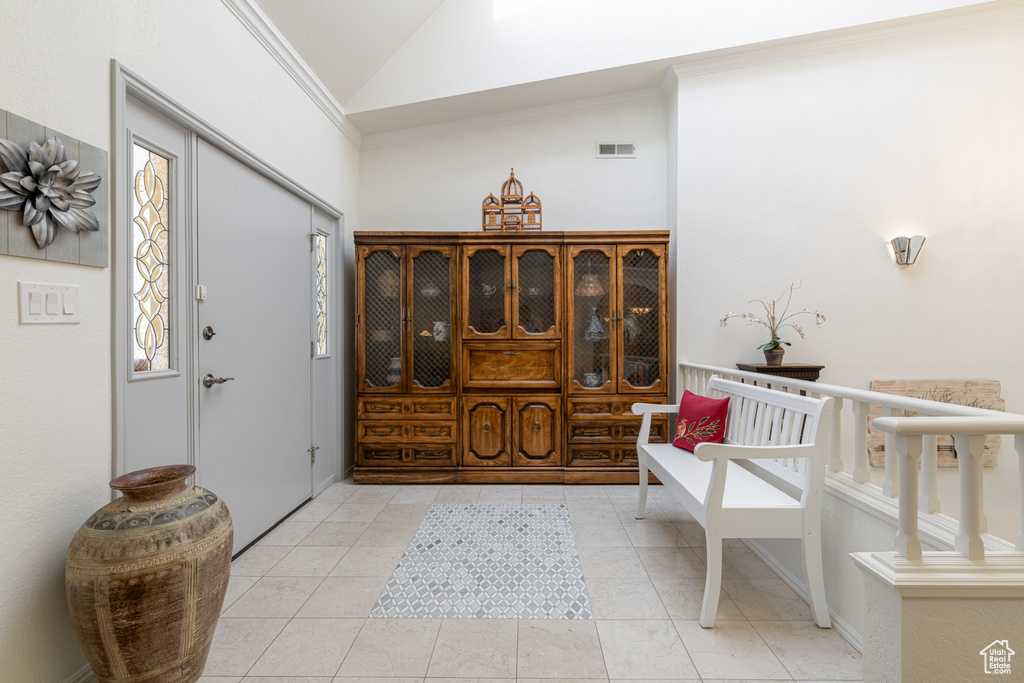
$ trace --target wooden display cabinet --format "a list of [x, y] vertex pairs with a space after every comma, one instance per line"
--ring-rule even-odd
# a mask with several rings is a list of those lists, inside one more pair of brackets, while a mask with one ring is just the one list
[[[665, 402], [668, 390], [667, 232], [622, 232], [526, 233], [356, 233], [356, 482], [627, 482], [637, 478], [636, 440], [641, 420], [629, 411], [633, 402]], [[652, 428], [652, 441], [667, 439], [670, 423], [662, 417]]]

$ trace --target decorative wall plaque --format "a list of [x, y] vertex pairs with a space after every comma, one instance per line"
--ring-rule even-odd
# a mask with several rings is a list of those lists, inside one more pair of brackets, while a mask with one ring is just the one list
[[107, 188], [100, 177], [107, 175], [107, 152], [76, 139], [0, 109], [0, 254], [103, 267], [108, 266], [108, 211]]
[[482, 226], [484, 231], [540, 231], [542, 227], [540, 200], [532, 192], [524, 198], [522, 183], [517, 180], [512, 169], [510, 177], [502, 186], [500, 199], [491, 194], [482, 203]]
[[[872, 380], [871, 390], [897, 395], [992, 410], [1004, 411], [1006, 402], [1000, 397], [1000, 383], [995, 380]], [[870, 426], [874, 419], [882, 416], [881, 406], [871, 405], [869, 412], [869, 433], [867, 443], [871, 465], [878, 467], [885, 466], [885, 434]], [[939, 435], [938, 440], [938, 467], [958, 467], [958, 461], [954, 447], [952, 435]], [[990, 435], [986, 437], [982, 460], [985, 467], [994, 467], [997, 463], [996, 455], [999, 451], [1001, 439], [999, 435]], [[896, 417], [917, 416], [913, 411], [897, 411]]]

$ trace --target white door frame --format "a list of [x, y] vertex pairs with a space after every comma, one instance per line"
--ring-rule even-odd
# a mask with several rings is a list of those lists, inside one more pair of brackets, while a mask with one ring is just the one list
[[[131, 324], [123, 298], [128, 290], [131, 265], [127, 260], [126, 242], [132, 217], [129, 180], [131, 145], [125, 122], [125, 106], [129, 98], [193, 134], [188, 151], [193, 159], [198, 137], [249, 168], [307, 202], [335, 223], [335, 235], [344, 235], [344, 214], [324, 200], [297, 183], [127, 69], [116, 60], [111, 60], [113, 87], [112, 152], [113, 200], [111, 205], [112, 285], [112, 389], [113, 411], [112, 438], [112, 477], [126, 472], [125, 435], [125, 390], [128, 380], [126, 359], [128, 332]], [[184, 214], [179, 219], [189, 258], [179, 276], [195, 281], [194, 246], [196, 220], [194, 200], [196, 178], [184, 177], [186, 200]], [[196, 303], [189, 286], [178, 323], [186, 325], [192, 341], [180, 350], [182, 370], [195, 375], [198, 337], [193, 327], [196, 318]], [[341, 436], [346, 415], [340, 373], [335, 391], [339, 399], [337, 453], [318, 452], [319, 457], [332, 457], [336, 464], [335, 479], [342, 479]], [[335, 277], [331, 284], [336, 320], [343, 320], [342, 277]], [[198, 378], [193, 375], [189, 411], [193, 428], [198, 422]], [[334, 238], [334, 263], [345, 263], [343, 240]], [[194, 433], [189, 436], [188, 464], [195, 464], [196, 458]]]

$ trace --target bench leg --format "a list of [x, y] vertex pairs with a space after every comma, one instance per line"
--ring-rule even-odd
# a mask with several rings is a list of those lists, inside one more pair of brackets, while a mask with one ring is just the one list
[[820, 531], [812, 530], [812, 533], [805, 534], [801, 542], [803, 560], [813, 617], [817, 625], [822, 628], [830, 628], [831, 624], [826, 601], [823, 574], [821, 539]]
[[720, 535], [713, 533], [710, 529], [706, 529], [707, 565], [706, 582], [702, 608], [699, 621], [700, 625], [705, 628], [714, 627], [721, 588], [722, 556], [722, 540]]
[[648, 469], [646, 465], [646, 457], [641, 448], [637, 447], [637, 451], [639, 467], [639, 483], [638, 504], [635, 519], [643, 519], [645, 513], [648, 484]]

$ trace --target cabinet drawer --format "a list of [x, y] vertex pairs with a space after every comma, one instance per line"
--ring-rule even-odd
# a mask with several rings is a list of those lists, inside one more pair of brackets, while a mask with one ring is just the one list
[[406, 414], [411, 418], [434, 419], [456, 419], [456, 403], [454, 398], [438, 398], [430, 397], [428, 398], [406, 400]]
[[[649, 442], [665, 442], [668, 430], [668, 422], [667, 417], [661, 416], [652, 416], [652, 422], [649, 437]], [[641, 420], [638, 419], [623, 423], [619, 432], [623, 441], [628, 441], [635, 442], [638, 438], [641, 427]]]
[[455, 441], [456, 431], [456, 421], [445, 421], [429, 422], [425, 421], [423, 422], [410, 422], [405, 425], [407, 439], [415, 441], [433, 441], [450, 443]]
[[403, 432], [404, 423], [400, 422], [382, 421], [367, 421], [357, 421], [357, 437], [359, 441], [399, 441], [408, 440], [406, 436]]
[[610, 422], [606, 423], [594, 422], [580, 422], [576, 423], [570, 423], [568, 435], [570, 442], [576, 442], [580, 441], [585, 442], [597, 440], [600, 441], [613, 441], [617, 439], [621, 430], [619, 426]]
[[463, 345], [463, 386], [468, 389], [522, 388], [559, 390], [561, 379], [561, 346], [559, 342], [468, 342]]
[[604, 446], [595, 445], [593, 446], [577, 446], [573, 445], [568, 448], [568, 466], [581, 466], [612, 465], [617, 463], [619, 449], [612, 445]]
[[588, 399], [569, 398], [567, 402], [569, 419], [580, 417], [613, 417], [621, 414], [621, 402], [610, 398]]
[[397, 446], [379, 445], [360, 445], [357, 454], [357, 465], [374, 467], [377, 466], [394, 466], [403, 464], [403, 449]]
[[448, 467], [456, 465], [456, 444], [418, 444], [404, 448], [403, 459], [403, 464], [417, 466]]
[[398, 399], [385, 397], [383, 399], [379, 398], [358, 398], [356, 413], [358, 418], [376, 418], [399, 417], [403, 415], [403, 401]]

